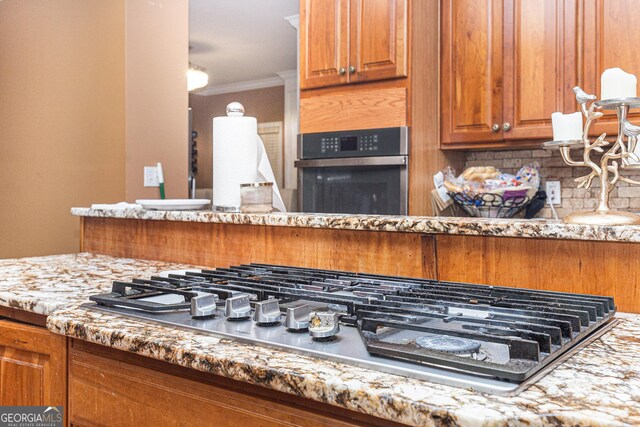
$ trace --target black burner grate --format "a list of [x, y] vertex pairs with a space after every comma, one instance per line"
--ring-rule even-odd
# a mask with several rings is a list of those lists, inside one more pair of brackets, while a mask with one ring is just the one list
[[[248, 294], [252, 302], [276, 298], [283, 312], [291, 304], [310, 302], [339, 313], [342, 324], [357, 327], [368, 352], [379, 356], [488, 376], [515, 382], [524, 381], [565, 353], [612, 318], [616, 310], [613, 299], [608, 297], [448, 282], [263, 264], [252, 264], [212, 270], [191, 271], [166, 277], [154, 276], [149, 279], [135, 279], [130, 282], [114, 281], [111, 293], [92, 296], [91, 300], [103, 306], [114, 306], [159, 313], [189, 309], [192, 298], [203, 293], [217, 294], [221, 304], [229, 297], [242, 293]], [[157, 297], [170, 294], [175, 300], [158, 302]]]

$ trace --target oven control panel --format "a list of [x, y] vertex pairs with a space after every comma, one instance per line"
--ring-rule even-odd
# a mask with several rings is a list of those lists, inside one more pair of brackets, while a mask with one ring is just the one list
[[373, 134], [359, 137], [355, 136], [333, 137], [323, 137], [320, 141], [320, 147], [321, 153], [328, 153], [351, 152], [357, 151], [362, 152], [373, 152], [378, 151], [380, 147], [379, 142], [380, 138], [378, 134]]
[[298, 159], [336, 158], [343, 157], [361, 157], [403, 155], [408, 155], [408, 127], [399, 127], [397, 128], [387, 128], [364, 130], [306, 134], [299, 135], [298, 148]]

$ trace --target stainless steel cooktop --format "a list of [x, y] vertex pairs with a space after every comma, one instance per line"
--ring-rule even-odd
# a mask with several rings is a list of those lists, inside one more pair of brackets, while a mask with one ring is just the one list
[[595, 296], [446, 282], [430, 280], [258, 264], [251, 264], [228, 268], [172, 272], [129, 282], [114, 281], [112, 293], [94, 295], [87, 307], [172, 326], [212, 334], [217, 336], [414, 378], [496, 394], [516, 394], [612, 327], [615, 322], [615, 306], [612, 298]]

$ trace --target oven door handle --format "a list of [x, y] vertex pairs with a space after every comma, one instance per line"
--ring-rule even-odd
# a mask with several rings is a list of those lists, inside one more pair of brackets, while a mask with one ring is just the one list
[[407, 156], [379, 156], [377, 157], [363, 157], [341, 158], [320, 159], [304, 160], [296, 160], [294, 163], [295, 167], [302, 168], [307, 168], [338, 167], [361, 166], [407, 166]]

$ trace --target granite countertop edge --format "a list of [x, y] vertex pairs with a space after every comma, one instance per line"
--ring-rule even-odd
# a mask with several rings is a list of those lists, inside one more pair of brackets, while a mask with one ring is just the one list
[[640, 315], [619, 314], [620, 325], [568, 360], [519, 395], [510, 397], [489, 395], [290, 353], [195, 332], [175, 329], [81, 307], [89, 295], [110, 290], [111, 281], [116, 277], [122, 280], [191, 266], [153, 261], [135, 260], [83, 253], [65, 255], [0, 261], [0, 305], [48, 315], [47, 328], [55, 333], [218, 375], [367, 414], [412, 425], [497, 426], [626, 426], [640, 424], [640, 365], [636, 361], [640, 346]]
[[83, 217], [192, 222], [287, 227], [316, 228], [365, 231], [374, 231], [482, 236], [599, 241], [624, 242], [640, 242], [640, 226], [605, 226], [570, 224], [550, 220], [500, 219], [451, 217], [327, 214], [291, 213], [250, 214], [246, 213], [221, 213], [209, 211], [165, 211], [130, 209], [96, 209], [75, 207], [71, 209], [72, 215]]

